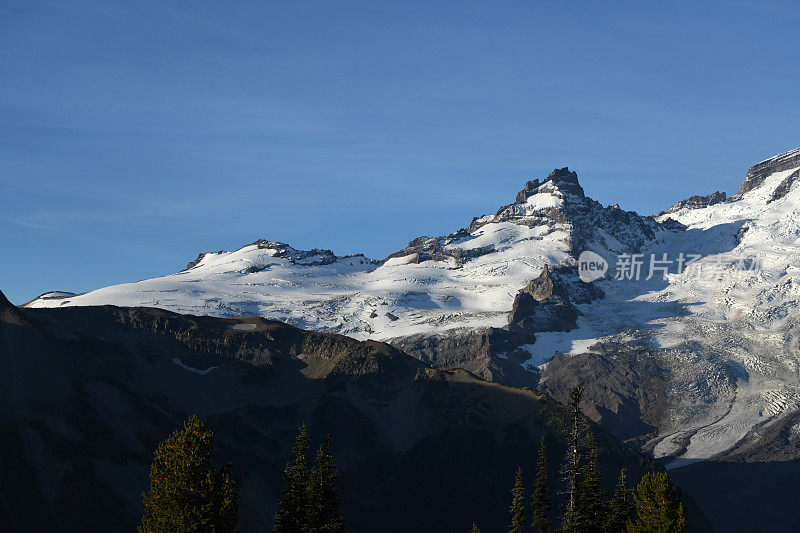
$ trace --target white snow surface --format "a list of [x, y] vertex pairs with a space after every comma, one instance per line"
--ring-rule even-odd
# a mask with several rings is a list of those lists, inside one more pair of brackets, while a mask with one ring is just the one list
[[[183, 313], [232, 317], [259, 315], [309, 329], [339, 332], [360, 339], [382, 339], [455, 327], [503, 326], [516, 291], [539, 274], [545, 264], [559, 264], [568, 262], [566, 233], [557, 231], [541, 239], [537, 230], [506, 222], [484, 226], [472, 237], [479, 242], [495, 244], [497, 251], [472, 260], [459, 269], [445, 261], [428, 261], [417, 264], [392, 259], [379, 266], [363, 258], [338, 258], [328, 265], [304, 265], [271, 256], [271, 250], [252, 245], [232, 252], [207, 254], [198, 265], [186, 271], [158, 278], [104, 288], [61, 301], [37, 300], [30, 307], [62, 305], [112, 305], [157, 307]], [[386, 312], [400, 318], [394, 321], [387, 317]], [[475, 244], [467, 240], [463, 245], [467, 249]]]
[[[392, 258], [382, 263], [359, 256], [342, 257], [298, 251], [279, 243], [252, 244], [232, 252], [208, 253], [192, 268], [172, 275], [104, 288], [55, 302], [37, 298], [29, 307], [105, 305], [157, 307], [188, 314], [233, 317], [257, 315], [286, 322], [302, 328], [346, 334], [358, 339], [387, 339], [400, 336], [464, 327], [504, 326], [516, 292], [539, 274], [545, 265], [567, 265], [571, 263], [568, 241], [569, 224], [525, 225], [532, 219], [523, 215], [519, 220], [489, 222], [473, 232], [452, 240], [444, 247], [449, 253], [458, 250], [468, 252], [490, 246], [491, 252], [467, 260], [460, 266], [455, 260], [415, 262], [415, 254]], [[535, 215], [543, 207], [557, 207], [562, 201], [555, 186], [549, 192], [533, 195], [524, 208]], [[386, 313], [399, 318], [393, 321]], [[276, 248], [287, 250], [282, 255]]]

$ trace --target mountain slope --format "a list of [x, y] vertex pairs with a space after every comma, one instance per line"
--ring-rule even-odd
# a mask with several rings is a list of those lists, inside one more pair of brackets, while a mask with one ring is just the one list
[[[569, 426], [569, 410], [539, 393], [483, 381], [464, 371], [438, 371], [386, 344], [302, 330], [262, 318], [226, 319], [180, 315], [159, 309], [106, 307], [16, 310], [0, 295], [0, 360], [5, 370], [0, 377], [0, 528], [4, 531], [131, 531], [141, 515], [140, 493], [147, 488], [148, 468], [155, 445], [193, 412], [209, 420], [218, 431], [217, 452], [222, 460], [233, 460], [235, 473], [243, 477], [239, 530], [263, 531], [270, 525], [289, 448], [300, 422], [308, 422], [316, 446], [327, 432], [332, 435], [336, 460], [343, 475], [340, 481], [344, 512], [352, 531], [465, 531], [475, 519], [488, 531], [505, 527], [508, 488], [519, 465], [532, 477], [539, 439], [546, 438], [552, 466], [559, 464], [566, 451], [563, 435]], [[601, 429], [595, 428], [602, 450], [602, 463], [607, 482], [612, 485], [618, 468], [626, 466], [632, 479], [657, 466]]]

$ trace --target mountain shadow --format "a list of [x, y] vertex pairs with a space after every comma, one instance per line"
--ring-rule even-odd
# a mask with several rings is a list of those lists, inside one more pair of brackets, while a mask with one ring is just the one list
[[[229, 319], [189, 316], [148, 308], [91, 307], [17, 310], [7, 303], [0, 326], [0, 401], [4, 407], [0, 414], [0, 527], [5, 531], [131, 531], [141, 517], [140, 493], [147, 489], [148, 471], [154, 447], [188, 416], [196, 412], [218, 430], [217, 457], [234, 462], [235, 473], [242, 477], [240, 531], [263, 531], [271, 525], [283, 469], [298, 426], [304, 421], [311, 427], [313, 446], [330, 433], [339, 470], [343, 512], [352, 531], [464, 531], [477, 519], [488, 532], [505, 526], [509, 486], [518, 465], [532, 476], [539, 441], [545, 437], [553, 466], [559, 464], [565, 452], [564, 436], [570, 414], [564, 406], [533, 390], [517, 389], [482, 380], [467, 372], [437, 370], [384, 343], [358, 341], [339, 335], [314, 333], [260, 318]], [[619, 468], [627, 467], [631, 480], [660, 466], [587, 421], [598, 437], [605, 476], [611, 485]]]

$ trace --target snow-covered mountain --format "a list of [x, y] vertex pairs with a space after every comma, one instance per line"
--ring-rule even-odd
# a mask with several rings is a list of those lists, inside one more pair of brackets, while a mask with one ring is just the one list
[[159, 278], [105, 288], [77, 296], [67, 293], [49, 293], [29, 303], [28, 307], [107, 304], [157, 307], [179, 312], [230, 317], [260, 315], [309, 329], [342, 333], [360, 339], [384, 339], [464, 327], [505, 326], [517, 292], [540, 274], [544, 266], [574, 266], [574, 250], [587, 247], [611, 254], [639, 248], [662, 229], [656, 221], [613, 207], [605, 208], [585, 196], [574, 172], [563, 169], [555, 171], [546, 179], [529, 181], [514, 203], [502, 207], [494, 214], [475, 218], [469, 227], [439, 238], [420, 237], [410, 242], [408, 247], [379, 262], [360, 255], [339, 257], [327, 250], [298, 251], [286, 244], [260, 240], [232, 252], [203, 253], [182, 272]]
[[[542, 334], [537, 339], [541, 356], [549, 356], [552, 350], [577, 355], [593, 351], [611, 357], [636, 347], [655, 365], [650, 374], [661, 376], [664, 398], [639, 402], [643, 420], [656, 428], [651, 434], [640, 433], [656, 457], [674, 457], [672, 467], [742, 447], [763, 445], [760, 435], [771, 425], [789, 424], [786, 445], [796, 446], [800, 431], [795, 419], [800, 408], [798, 333], [800, 298], [800, 187], [793, 187], [800, 171], [800, 149], [764, 161], [749, 170], [740, 191], [729, 200], [711, 194], [708, 201], [682, 202], [655, 219], [665, 225], [670, 219], [684, 227], [678, 231], [663, 232], [643, 248], [643, 274], [649, 258], [677, 260], [682, 254], [701, 257], [681, 274], [674, 272], [647, 280], [607, 280], [598, 282], [606, 296], [579, 308], [582, 312], [573, 331]], [[618, 382], [600, 387], [623, 396], [625, 387]], [[556, 375], [559, 369], [546, 366], [541, 373], [545, 389], [548, 375]], [[627, 364], [634, 369], [643, 362], [616, 360], [616, 371]], [[607, 400], [605, 408], [624, 408], [625, 400]]]
[[[489, 215], [476, 218], [465, 228], [440, 238], [419, 237], [381, 262], [360, 255], [340, 257], [326, 250], [298, 251], [287, 245], [261, 240], [235, 251], [203, 254], [180, 273], [77, 295], [51, 293], [28, 303], [29, 307], [88, 305], [153, 306], [186, 313], [232, 317], [259, 315], [318, 331], [332, 331], [363, 339], [387, 340], [414, 355], [443, 367], [461, 366], [498, 381], [536, 386], [559, 398], [576, 378], [587, 382], [590, 415], [659, 457], [670, 458], [674, 466], [758, 444], [759, 435], [774, 425], [787, 424], [787, 439], [800, 439], [800, 375], [797, 338], [800, 297], [800, 211], [800, 152], [799, 148], [764, 161], [748, 170], [739, 191], [729, 198], [723, 193], [692, 197], [651, 218], [601, 205], [585, 196], [574, 172], [561, 168], [542, 180], [528, 181], [514, 202]], [[609, 276], [590, 285], [578, 280], [576, 265], [581, 251], [595, 251], [610, 264]]]

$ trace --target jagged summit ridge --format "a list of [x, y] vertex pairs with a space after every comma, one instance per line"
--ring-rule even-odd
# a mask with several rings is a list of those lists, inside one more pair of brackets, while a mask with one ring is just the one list
[[728, 200], [727, 196], [725, 192], [716, 191], [716, 192], [706, 195], [695, 195], [680, 201], [664, 211], [660, 212], [658, 216], [677, 212], [683, 209], [694, 209], [706, 207], [719, 203], [724, 202]]

